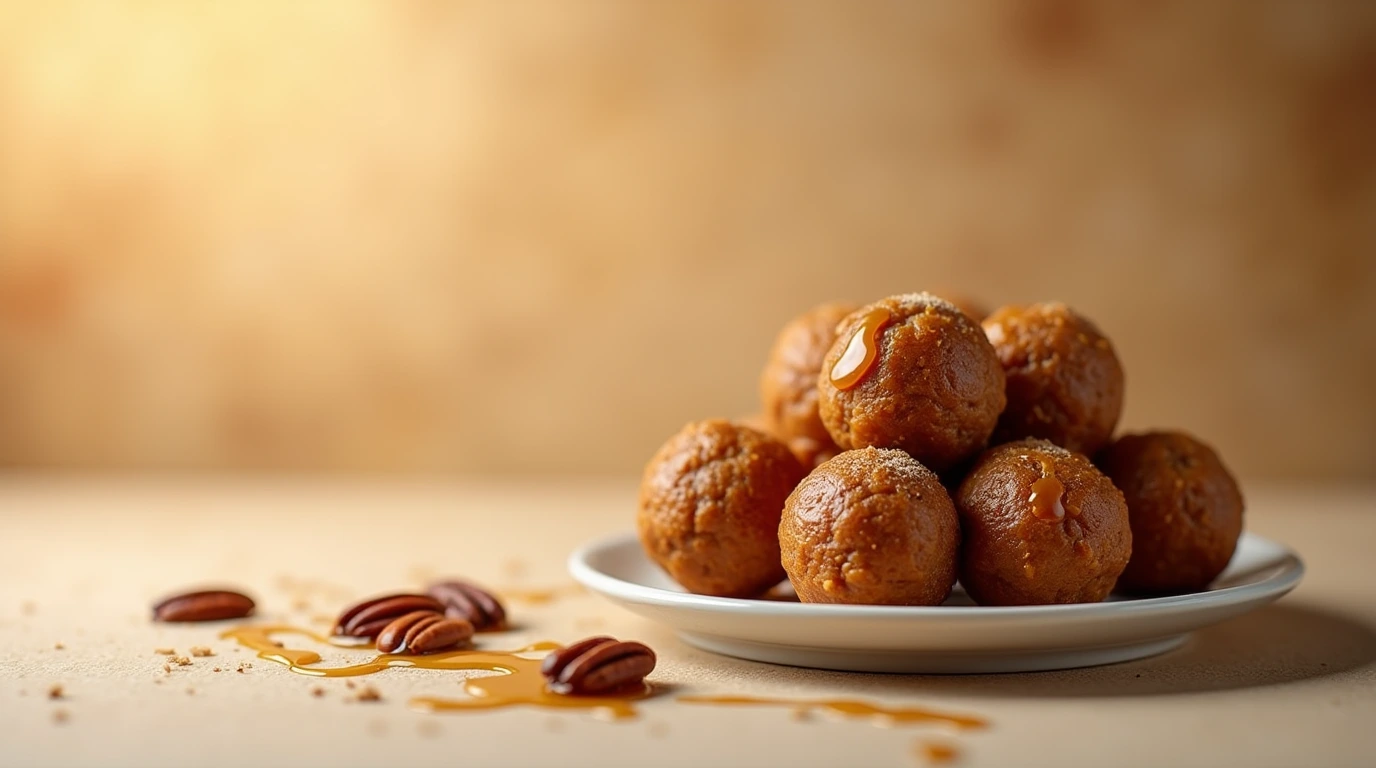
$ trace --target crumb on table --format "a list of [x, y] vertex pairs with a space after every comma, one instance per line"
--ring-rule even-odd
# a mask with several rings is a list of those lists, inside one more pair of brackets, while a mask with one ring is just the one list
[[168, 656], [175, 656], [176, 652], [175, 648], [156, 648], [154, 652], [155, 655]]
[[48, 695], [49, 699], [55, 700], [64, 698], [65, 694], [63, 684], [54, 684], [49, 688]]

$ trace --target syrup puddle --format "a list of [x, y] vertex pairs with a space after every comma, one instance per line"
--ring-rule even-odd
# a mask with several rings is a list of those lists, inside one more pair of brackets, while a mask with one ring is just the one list
[[[464, 679], [463, 686], [469, 697], [465, 699], [425, 696], [413, 698], [408, 704], [413, 708], [427, 712], [487, 710], [516, 706], [533, 706], [551, 709], [585, 709], [602, 718], [616, 720], [633, 718], [638, 715], [633, 702], [655, 694], [655, 687], [645, 682], [629, 690], [606, 696], [570, 696], [548, 692], [540, 669], [543, 653], [562, 646], [552, 642], [540, 642], [512, 651], [460, 650], [425, 655], [381, 654], [363, 663], [334, 667], [313, 667], [323, 659], [314, 651], [281, 647], [272, 639], [274, 635], [298, 635], [329, 646], [372, 651], [372, 645], [322, 635], [296, 627], [282, 625], [242, 626], [225, 632], [221, 639], [230, 639], [258, 652], [259, 658], [286, 666], [293, 672], [314, 677], [351, 677], [378, 673], [392, 667], [405, 667], [457, 671], [486, 671], [498, 674]], [[524, 654], [542, 653], [540, 657], [530, 658]]]
[[953, 726], [962, 730], [972, 730], [987, 727], [987, 721], [981, 718], [915, 707], [886, 706], [853, 699], [803, 699], [769, 698], [745, 696], [680, 696], [676, 701], [692, 704], [759, 706], [772, 706], [792, 709], [796, 718], [805, 719], [818, 710], [850, 719], [866, 719], [874, 726], [885, 727], [923, 723], [939, 723]]

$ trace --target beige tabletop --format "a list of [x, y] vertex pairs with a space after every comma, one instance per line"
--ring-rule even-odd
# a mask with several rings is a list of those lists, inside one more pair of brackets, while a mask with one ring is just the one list
[[[453, 765], [910, 766], [932, 763], [926, 745], [949, 748], [958, 765], [1308, 765], [1376, 765], [1376, 575], [1370, 546], [1376, 539], [1376, 491], [1249, 489], [1248, 528], [1298, 549], [1309, 570], [1300, 588], [1279, 603], [1199, 633], [1182, 649], [1154, 659], [1093, 669], [993, 676], [883, 676], [794, 669], [719, 657], [686, 647], [665, 629], [572, 587], [563, 567], [567, 552], [588, 539], [630, 528], [634, 485], [561, 482], [455, 483], [202, 479], [142, 480], [10, 474], [0, 484], [0, 766], [449, 766]], [[516, 632], [481, 638], [484, 647], [513, 649], [538, 639], [566, 642], [595, 633], [642, 640], [659, 651], [658, 696], [640, 703], [637, 718], [610, 723], [585, 711], [509, 710], [431, 714], [407, 706], [417, 696], [462, 697], [461, 672], [394, 668], [357, 681], [375, 687], [381, 700], [362, 702], [347, 680], [300, 676], [218, 636], [227, 625], [159, 625], [149, 621], [149, 605], [162, 594], [209, 581], [239, 585], [259, 599], [258, 622], [284, 622], [317, 629], [351, 599], [445, 575], [465, 575], [507, 593]], [[792, 709], [692, 705], [679, 696], [732, 694], [802, 699], [847, 697], [985, 718], [988, 728], [962, 731], [942, 724], [879, 728], [871, 721], [798, 716]], [[185, 653], [206, 645], [215, 655], [168, 667], [158, 648]]]

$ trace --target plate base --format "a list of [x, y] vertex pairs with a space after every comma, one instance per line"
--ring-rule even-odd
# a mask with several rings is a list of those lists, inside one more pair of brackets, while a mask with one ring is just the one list
[[976, 652], [952, 653], [871, 650], [863, 652], [788, 646], [680, 631], [678, 636], [691, 646], [714, 653], [754, 661], [792, 666], [844, 671], [923, 674], [981, 674], [1047, 671], [1114, 664], [1159, 655], [1179, 648], [1190, 636], [1185, 634], [1144, 642], [1098, 648], [1079, 648], [1072, 650]]

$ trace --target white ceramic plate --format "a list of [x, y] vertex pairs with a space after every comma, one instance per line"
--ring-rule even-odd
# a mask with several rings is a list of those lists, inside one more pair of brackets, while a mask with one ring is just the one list
[[637, 613], [672, 627], [686, 643], [712, 652], [769, 663], [852, 671], [926, 673], [988, 673], [1050, 670], [1115, 663], [1163, 653], [1181, 645], [1191, 631], [1240, 615], [1279, 598], [1297, 585], [1304, 571], [1300, 559], [1286, 547], [1256, 535], [1244, 534], [1229, 567], [1209, 591], [1186, 595], [1138, 599], [1112, 598], [1104, 603], [1021, 607], [978, 607], [959, 590], [940, 607], [818, 605], [787, 601], [720, 598], [688, 594], [646, 558], [634, 534], [623, 534], [589, 544], [569, 557], [570, 573], [582, 584]]

